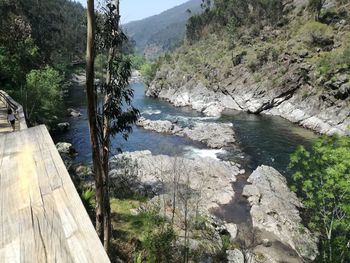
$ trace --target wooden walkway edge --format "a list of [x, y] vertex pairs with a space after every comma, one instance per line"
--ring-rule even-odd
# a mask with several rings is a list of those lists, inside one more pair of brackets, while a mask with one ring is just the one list
[[[16, 115], [18, 121], [16, 121], [16, 130], [22, 130], [27, 129], [27, 125], [22, 105], [21, 105], [12, 99], [5, 91], [1, 90], [0, 91], [0, 118], [1, 116], [0, 125], [0, 133], [4, 127], [2, 127], [5, 120], [6, 125], [7, 123], [7, 109], [11, 108]], [[5, 128], [6, 130], [6, 126], [5, 124]], [[11, 130], [13, 129], [8, 129]]]
[[11, 133], [0, 134], [0, 262], [15, 263], [20, 262], [102, 262], [110, 262], [106, 254], [62, 160], [45, 126], [39, 126], [32, 128], [26, 129]]

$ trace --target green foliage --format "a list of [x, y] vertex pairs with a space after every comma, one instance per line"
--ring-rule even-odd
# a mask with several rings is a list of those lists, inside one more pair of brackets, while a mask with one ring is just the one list
[[148, 213], [149, 221], [148, 219], [147, 233], [144, 242], [144, 246], [147, 252], [147, 262], [153, 263], [154, 262], [174, 262], [173, 260], [175, 252], [174, 244], [176, 236], [174, 231], [171, 225], [167, 223], [165, 219], [159, 216], [159, 211], [155, 210]]
[[317, 68], [317, 73], [320, 75], [327, 77], [328, 79], [332, 77], [336, 72], [344, 72], [348, 71], [349, 68], [350, 70], [350, 45], [346, 45], [343, 49], [334, 50], [330, 52], [325, 52], [321, 54], [319, 58], [316, 62]]
[[250, 25], [254, 24], [259, 26], [266, 24], [273, 26], [276, 26], [282, 20], [284, 7], [282, 1], [278, 0], [220, 0], [214, 1], [214, 6], [210, 8], [206, 8], [204, 13], [199, 15], [195, 15], [190, 18], [187, 25], [186, 37], [190, 44], [194, 43], [206, 35], [207, 32], [216, 32], [222, 28], [228, 27], [230, 40], [232, 46], [233, 29], [245, 25]]
[[95, 190], [91, 188], [90, 188], [83, 191], [80, 196], [85, 208], [87, 211], [90, 217], [90, 218], [94, 219], [95, 205], [94, 207], [95, 199]]
[[137, 262], [176, 262], [171, 260], [174, 258], [175, 252], [175, 234], [172, 228], [163, 217], [159, 217], [159, 208], [156, 207], [152, 208], [145, 212], [141, 212], [136, 214], [132, 212], [134, 210], [145, 204], [146, 200], [124, 199], [111, 199], [111, 207], [112, 213], [118, 215], [117, 220], [112, 220], [113, 229], [120, 234], [117, 235], [116, 245], [123, 247], [122, 243], [125, 242], [130, 243], [130, 240], [139, 240], [140, 246], [134, 248], [136, 251], [134, 261]]
[[130, 211], [137, 209], [147, 200], [143, 199], [119, 199], [111, 198], [111, 209], [112, 213], [118, 214], [118, 220], [112, 220], [113, 228], [117, 230], [123, 231], [124, 234], [123, 239], [129, 240], [135, 238], [140, 240], [144, 240], [145, 236], [145, 229], [148, 224], [149, 216], [145, 213], [134, 214]]
[[310, 152], [301, 146], [297, 150], [291, 157], [290, 167], [296, 170], [293, 176], [293, 189], [302, 199], [306, 209], [306, 214], [309, 227], [314, 231], [320, 233], [320, 244], [321, 254], [318, 262], [348, 262], [350, 259], [350, 252], [348, 247], [350, 239], [350, 144], [350, 138], [346, 136], [342, 137], [323, 137], [315, 142]]
[[130, 54], [129, 57], [133, 69], [140, 70], [142, 66], [146, 63], [146, 61], [145, 57], [138, 54]]
[[103, 81], [104, 81], [105, 76], [106, 72], [107, 64], [107, 59], [106, 55], [102, 54], [98, 54], [95, 59], [95, 77], [100, 80]]
[[26, 115], [28, 120], [29, 120], [33, 123], [41, 123], [52, 120], [62, 112], [62, 98], [60, 92], [60, 84], [62, 81], [62, 77], [59, 72], [49, 67], [44, 68], [46, 69], [38, 70], [32, 70], [26, 77], [26, 84], [23, 92], [21, 91], [22, 100]]
[[301, 28], [300, 33], [302, 40], [311, 47], [317, 46], [320, 47], [326, 47], [333, 44], [333, 31], [331, 27], [325, 24], [320, 23], [315, 21], [309, 21]]
[[141, 73], [145, 81], [146, 85], [149, 85], [151, 81], [155, 78], [157, 71], [159, 67], [159, 64], [156, 62], [152, 62], [154, 63], [146, 63], [142, 65], [140, 69], [140, 73]]
[[[132, 88], [129, 84], [129, 80], [131, 76], [131, 62], [129, 57], [123, 51], [123, 44], [128, 43], [128, 38], [121, 29], [118, 22], [120, 18], [115, 12], [115, 6], [108, 0], [104, 12], [98, 18], [98, 22], [96, 26], [96, 50], [101, 54], [99, 63], [104, 66], [104, 56], [107, 56], [106, 67], [106, 77], [104, 81], [102, 78], [98, 85], [101, 93], [105, 98], [102, 104], [97, 106], [97, 112], [100, 112], [100, 119], [96, 120], [99, 132], [98, 135], [103, 144], [109, 143], [110, 138], [119, 134], [126, 140], [132, 131], [132, 128], [138, 117], [139, 111], [133, 107], [132, 102], [134, 92]], [[107, 128], [107, 133], [102, 131]], [[122, 151], [118, 147], [117, 150]]]
[[85, 11], [81, 4], [67, 0], [48, 0], [44, 1], [28, 0], [11, 1], [3, 0], [0, 3], [0, 86], [7, 91], [18, 102], [23, 105], [30, 123], [50, 123], [54, 117], [58, 116], [62, 102], [59, 92], [58, 84], [62, 79], [58, 72], [42, 69], [45, 65], [59, 71], [61, 75], [67, 73], [71, 62], [83, 59], [85, 48]]

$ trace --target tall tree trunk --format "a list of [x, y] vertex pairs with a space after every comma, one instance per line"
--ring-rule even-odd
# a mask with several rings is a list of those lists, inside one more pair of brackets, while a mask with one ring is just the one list
[[[103, 119], [103, 173], [104, 195], [104, 210], [105, 210], [103, 222], [104, 224], [104, 238], [103, 242], [105, 250], [109, 251], [110, 244], [111, 226], [110, 198], [109, 197], [109, 159], [110, 137], [110, 118], [104, 114]], [[110, 47], [108, 57], [108, 65], [106, 79], [106, 86], [110, 85], [112, 79], [110, 66], [112, 62], [113, 58], [113, 52], [114, 54], [113, 48]], [[110, 95], [105, 95], [104, 101], [104, 105], [107, 105], [110, 98]]]
[[[110, 118], [104, 114], [103, 119], [103, 173], [104, 195], [104, 230], [104, 247], [107, 252], [110, 246], [111, 226], [111, 217], [109, 193], [109, 159], [110, 137]], [[113, 75], [112, 68], [112, 64], [115, 57], [115, 52], [118, 47], [111, 46], [108, 51], [108, 55], [106, 81], [107, 86], [111, 85]], [[114, 32], [111, 34], [118, 34], [119, 28], [120, 13], [119, 12], [119, 0], [112, 0], [111, 3], [112, 9], [116, 19], [115, 24]], [[109, 100], [111, 99], [110, 95], [106, 95], [104, 99], [104, 105], [108, 105]]]
[[104, 195], [103, 188], [103, 169], [100, 157], [100, 150], [98, 137], [97, 116], [96, 106], [97, 104], [95, 91], [94, 84], [94, 45], [95, 25], [94, 4], [94, 0], [87, 0], [87, 39], [86, 62], [86, 87], [89, 119], [90, 139], [92, 150], [92, 154], [94, 171], [95, 177], [96, 199], [96, 230], [99, 237], [102, 242], [104, 238], [103, 224], [104, 214], [104, 204], [103, 200]]

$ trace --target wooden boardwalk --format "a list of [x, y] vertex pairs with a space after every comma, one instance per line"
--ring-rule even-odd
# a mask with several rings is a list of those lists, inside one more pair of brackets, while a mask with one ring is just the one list
[[[8, 129], [3, 125], [0, 130], [0, 263], [35, 262], [80, 262], [84, 263], [91, 262], [110, 262], [106, 254], [61, 158], [45, 126], [39, 126], [14, 132], [7, 133]], [[2, 109], [0, 119], [2, 125], [3, 115]]]

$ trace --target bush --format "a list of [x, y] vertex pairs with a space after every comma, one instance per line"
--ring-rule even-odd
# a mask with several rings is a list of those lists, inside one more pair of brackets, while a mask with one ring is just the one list
[[251, 54], [247, 55], [246, 59], [248, 68], [253, 72], [256, 72], [254, 71], [258, 70], [259, 66], [259, 62], [258, 61], [257, 56], [254, 52], [254, 54]]
[[290, 167], [296, 170], [293, 176], [293, 185], [292, 189], [301, 197], [305, 206], [308, 224], [310, 229], [320, 234], [320, 258], [318, 262], [350, 262], [350, 252], [349, 248], [350, 242], [350, 148], [350, 139], [347, 135], [343, 137], [324, 137], [318, 140], [314, 143], [311, 151], [307, 151], [303, 146], [299, 147], [295, 153], [291, 156], [291, 162]]
[[350, 65], [350, 47], [348, 47], [344, 50], [343, 55], [343, 61], [348, 67], [349, 69]]
[[148, 229], [144, 242], [144, 246], [147, 252], [147, 262], [175, 262], [174, 259], [176, 253], [174, 244], [175, 244], [176, 235], [171, 225], [166, 222], [166, 220], [159, 216], [159, 211], [155, 211], [149, 212]]
[[129, 56], [131, 63], [133, 69], [140, 70], [142, 66], [146, 63], [146, 61], [145, 57], [137, 54], [133, 54], [129, 55]]
[[317, 70], [319, 75], [325, 76], [328, 78], [332, 77], [336, 72], [343, 72], [347, 71], [350, 67], [350, 46], [349, 46], [342, 49], [333, 51], [322, 54], [317, 64]]
[[308, 22], [302, 27], [300, 32], [302, 40], [307, 44], [312, 47], [314, 46], [323, 47], [327, 47], [333, 45], [333, 32], [331, 27], [327, 25], [314, 21], [310, 21], [312, 22]]
[[147, 63], [142, 65], [140, 69], [140, 71], [145, 80], [146, 85], [149, 85], [151, 81], [155, 78], [157, 71], [159, 67], [159, 64], [155, 62], [156, 63]]
[[26, 77], [26, 84], [22, 100], [27, 119], [32, 123], [47, 123], [56, 118], [54, 117], [62, 114], [62, 108], [63, 104], [62, 99], [60, 85], [63, 79], [59, 72], [49, 67], [44, 68], [46, 69], [37, 70], [33, 70], [29, 72]]

